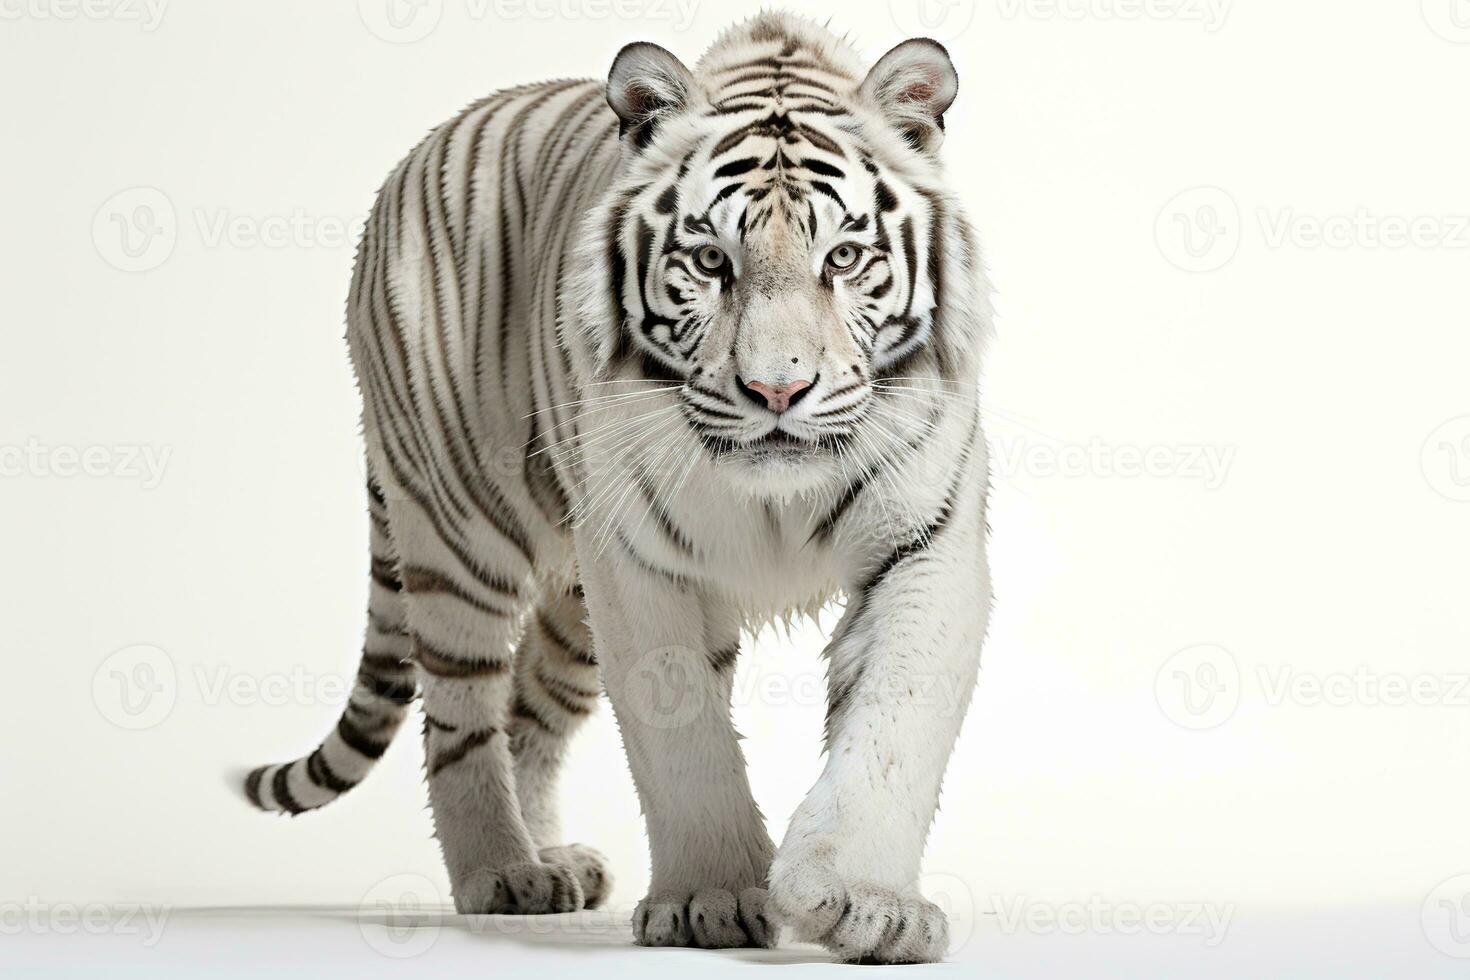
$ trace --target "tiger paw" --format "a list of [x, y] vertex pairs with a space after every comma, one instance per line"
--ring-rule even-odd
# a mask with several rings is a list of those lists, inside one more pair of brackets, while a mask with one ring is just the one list
[[646, 898], [638, 905], [633, 917], [634, 940], [639, 946], [676, 946], [712, 949], [749, 947], [768, 948], [776, 946], [778, 931], [766, 913], [767, 890], [756, 887], [742, 889], [738, 895], [725, 889], [703, 889], [685, 898]]
[[562, 913], [576, 911], [583, 907], [584, 896], [576, 871], [564, 864], [527, 862], [496, 870], [483, 869], [468, 876], [458, 883], [453, 890], [456, 910], [464, 914], [501, 914], [522, 915]]
[[798, 939], [821, 944], [841, 961], [852, 963], [909, 964], [942, 961], [949, 946], [948, 916], [936, 905], [921, 896], [867, 883], [845, 881], [823, 863], [781, 863], [779, 856], [773, 868], [771, 890], [773, 911], [782, 922], [791, 926]]
[[543, 848], [538, 855], [543, 863], [559, 865], [569, 868], [575, 873], [582, 890], [585, 908], [593, 909], [599, 908], [610, 892], [614, 880], [608, 869], [606, 858], [595, 849], [583, 844], [572, 844]]

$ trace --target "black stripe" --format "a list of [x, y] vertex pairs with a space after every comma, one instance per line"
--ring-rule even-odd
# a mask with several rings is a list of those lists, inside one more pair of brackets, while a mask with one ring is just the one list
[[567, 713], [578, 716], [590, 714], [593, 706], [573, 699], [577, 697], [595, 701], [596, 694], [588, 695], [584, 692], [576, 691], [571, 695], [567, 692], [575, 690], [546, 677], [536, 671], [533, 675], [547, 698]]
[[664, 569], [649, 561], [636, 551], [621, 529], [617, 533], [618, 543], [624, 554], [640, 569], [648, 574], [663, 578], [673, 584], [682, 588], [686, 582], [685, 577], [679, 573]]
[[361, 663], [363, 667], [369, 668], [375, 671], [382, 671], [391, 673], [398, 672], [411, 671], [411, 660], [395, 653], [370, 651], [364, 650]]
[[475, 749], [489, 743], [498, 732], [497, 728], [491, 727], [470, 732], [454, 746], [436, 755], [430, 766], [429, 776], [437, 775], [446, 768], [459, 762]]
[[711, 210], [723, 201], [737, 193], [745, 189], [745, 185], [738, 181], [734, 181], [724, 187], [715, 195], [706, 208], [707, 211]]
[[798, 124], [794, 126], [799, 136], [817, 149], [846, 160], [846, 153], [840, 144], [829, 138], [818, 130], [810, 126]]
[[734, 148], [753, 134], [754, 126], [746, 126], [735, 130], [723, 137], [712, 149], [710, 153], [711, 158], [717, 157]]
[[617, 202], [611, 209], [606, 233], [607, 239], [607, 258], [610, 268], [610, 291], [613, 304], [613, 325], [620, 333], [620, 338], [626, 336], [626, 307], [624, 298], [626, 274], [626, 261], [622, 247], [623, 223], [629, 212], [634, 195], [629, 194]]
[[721, 179], [740, 176], [760, 166], [761, 162], [758, 158], [751, 157], [734, 160], [719, 167], [713, 174], [713, 179]]
[[[942, 338], [943, 313], [945, 308], [945, 296], [944, 231], [946, 215], [941, 199], [936, 194], [926, 194], [930, 204], [930, 229], [928, 245], [927, 268], [934, 305], [931, 312], [931, 336]], [[946, 347], [941, 343], [936, 346], [936, 353], [940, 360], [939, 371], [941, 376], [948, 377], [951, 371], [945, 361]]]
[[733, 668], [738, 658], [740, 650], [738, 644], [718, 650], [709, 651], [708, 657], [711, 667], [719, 673]]
[[829, 197], [845, 210], [847, 206], [845, 202], [838, 192], [829, 184], [824, 181], [814, 180], [809, 183], [814, 191]]
[[269, 767], [264, 766], [252, 770], [246, 778], [244, 787], [246, 795], [250, 802], [258, 808], [265, 809], [260, 796], [259, 791], [264, 774]]
[[908, 278], [908, 296], [900, 318], [905, 318], [910, 315], [916, 290], [917, 262], [912, 217], [906, 216], [903, 220], [900, 227], [900, 237], [902, 250], [904, 255]]
[[422, 637], [414, 637], [413, 657], [425, 672], [435, 677], [463, 679], [478, 678], [503, 674], [508, 670], [508, 663], [503, 660], [469, 660], [426, 643]]
[[657, 488], [651, 484], [643, 473], [635, 469], [635, 478], [637, 487], [648, 502], [649, 511], [653, 514], [656, 525], [666, 542], [677, 552], [686, 557], [692, 557], [694, 553], [693, 543], [674, 522], [672, 516], [658, 496]]
[[337, 725], [337, 734], [346, 745], [365, 757], [372, 760], [380, 758], [386, 750], [387, 745], [377, 743], [371, 740], [344, 714]]
[[391, 538], [391, 529], [386, 517], [370, 509], [370, 520], [374, 528], [382, 535], [386, 538]]
[[403, 622], [391, 622], [380, 613], [369, 607], [367, 617], [369, 625], [375, 630], [385, 636], [390, 637], [403, 635], [407, 628]]
[[538, 727], [547, 732], [552, 732], [556, 731], [547, 719], [546, 719], [522, 696], [518, 693], [512, 704], [511, 713], [514, 718], [531, 721]]
[[424, 726], [426, 732], [431, 729], [447, 732], [453, 732], [458, 730], [458, 726], [448, 723], [436, 718], [426, 710], [424, 712]]
[[836, 166], [815, 158], [806, 158], [800, 161], [800, 166], [814, 173], [841, 180], [846, 178], [845, 172]]
[[417, 688], [412, 680], [385, 678], [366, 671], [359, 671], [358, 682], [375, 695], [398, 705], [406, 705], [412, 702], [417, 695]]
[[[408, 593], [414, 595], [425, 595], [440, 594], [453, 597], [478, 610], [499, 616], [507, 616], [507, 612], [488, 603], [484, 600], [472, 595], [456, 581], [445, 574], [434, 569], [418, 566], [409, 566], [402, 569], [402, 580]], [[512, 584], [496, 576], [481, 574], [478, 583], [510, 599], [518, 599], [518, 592]]]
[[402, 590], [402, 585], [391, 562], [375, 556], [371, 560], [370, 573], [373, 581], [392, 592], [398, 592]]
[[297, 802], [290, 792], [288, 785], [288, 774], [292, 766], [286, 765], [277, 770], [273, 778], [271, 789], [277, 805], [293, 816], [308, 809]]
[[344, 793], [353, 788], [356, 784], [340, 777], [331, 768], [327, 762], [320, 746], [307, 758], [306, 771], [309, 779], [318, 787], [337, 793]]
[[537, 611], [537, 624], [545, 637], [567, 654], [572, 659], [587, 665], [596, 665], [595, 656], [574, 643], [552, 623], [544, 613]]
[[807, 540], [807, 544], [817, 541], [824, 543], [830, 539], [835, 531], [838, 523], [861, 494], [874, 474], [875, 470], [868, 470], [848, 485], [836, 504], [816, 526]]
[[897, 547], [877, 565], [860, 590], [861, 600], [865, 608], [869, 597], [882, 583], [888, 574], [897, 566], [910, 558], [920, 555], [931, 547], [935, 538], [947, 527], [952, 516], [956, 498], [964, 476], [968, 471], [969, 454], [968, 449], [957, 470], [955, 480], [950, 486], [936, 516], [926, 527], [907, 542]]

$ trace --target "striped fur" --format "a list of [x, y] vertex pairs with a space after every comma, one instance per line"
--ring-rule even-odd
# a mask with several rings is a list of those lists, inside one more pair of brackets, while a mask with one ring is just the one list
[[[943, 923], [912, 888], [945, 762], [972, 686], [989, 599], [982, 540], [987, 469], [976, 387], [989, 314], [977, 249], [963, 213], [943, 181], [939, 150], [955, 74], [937, 43], [901, 44], [870, 69], [826, 30], [783, 14], [764, 14], [727, 32], [692, 70], [652, 44], [625, 48], [606, 82], [558, 81], [497, 92], [431, 132], [382, 186], [360, 247], [348, 303], [348, 339], [363, 398], [370, 478], [371, 594], [361, 681], [336, 731], [308, 758], [252, 772], [245, 789], [257, 806], [293, 814], [323, 805], [363, 779], [421, 693], [430, 802], [458, 906], [465, 911], [559, 912], [601, 900], [609, 880], [595, 851], [561, 844], [556, 780], [567, 741], [608, 690], [649, 823], [654, 885], [634, 919], [641, 943], [716, 946], [773, 943], [773, 914], [847, 959], [926, 960], [942, 954]], [[845, 594], [848, 611], [830, 646], [829, 766], [777, 854], [751, 798], [727, 708], [741, 631]], [[810, 381], [791, 410], [777, 417], [744, 384]], [[916, 670], [947, 689], [956, 711], [942, 718], [914, 703]], [[695, 700], [670, 715], [660, 684]], [[875, 909], [904, 927], [864, 934]]]

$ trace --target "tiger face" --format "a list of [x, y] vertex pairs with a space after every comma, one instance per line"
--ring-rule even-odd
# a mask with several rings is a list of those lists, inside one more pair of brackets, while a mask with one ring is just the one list
[[662, 47], [638, 43], [622, 50], [611, 71], [607, 99], [619, 117], [625, 164], [601, 227], [614, 332], [605, 352], [608, 370], [633, 369], [648, 378], [677, 385], [682, 417], [708, 453], [759, 485], [817, 482], [846, 460], [890, 454], [922, 437], [930, 407], [921, 394], [928, 380], [938, 392], [968, 359], [961, 270], [970, 255], [968, 232], [940, 182], [937, 152], [957, 81], [947, 53], [936, 41], [912, 40], [893, 49], [864, 76], [848, 52], [785, 31], [762, 41], [764, 51], [723, 54], [718, 44], [693, 73]]

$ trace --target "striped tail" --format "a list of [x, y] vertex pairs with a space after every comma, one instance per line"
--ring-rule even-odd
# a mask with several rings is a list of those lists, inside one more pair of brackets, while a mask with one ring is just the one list
[[384, 498], [369, 482], [372, 570], [366, 641], [354, 688], [337, 726], [310, 755], [288, 763], [263, 766], [252, 770], [244, 781], [245, 795], [259, 809], [293, 815], [324, 806], [359, 783], [383, 754], [400, 727], [417, 695], [400, 582], [395, 569]]

